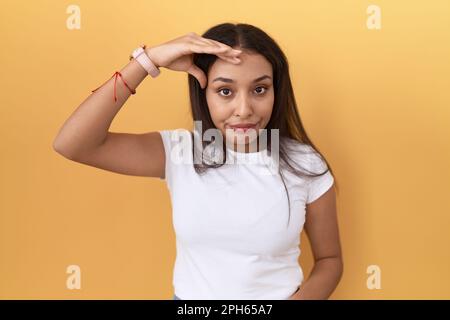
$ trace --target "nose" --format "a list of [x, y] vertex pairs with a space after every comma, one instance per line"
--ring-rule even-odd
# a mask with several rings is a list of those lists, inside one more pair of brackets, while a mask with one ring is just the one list
[[247, 96], [248, 95], [243, 94], [241, 98], [238, 99], [237, 104], [235, 108], [234, 114], [235, 116], [239, 116], [241, 118], [246, 118], [252, 115], [253, 113], [253, 109], [250, 100]]

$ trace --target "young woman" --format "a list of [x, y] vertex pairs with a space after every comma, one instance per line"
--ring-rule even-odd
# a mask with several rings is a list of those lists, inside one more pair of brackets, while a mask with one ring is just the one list
[[[174, 299], [328, 299], [342, 277], [343, 266], [337, 219], [334, 176], [329, 164], [308, 137], [300, 119], [290, 79], [287, 59], [275, 41], [261, 29], [247, 24], [224, 23], [211, 28], [201, 36], [192, 32], [157, 46], [134, 51], [130, 62], [84, 101], [63, 125], [54, 141], [54, 149], [68, 159], [103, 169], [127, 175], [157, 177], [165, 180], [171, 196], [177, 253], [173, 281], [175, 292]], [[134, 90], [149, 73], [155, 78], [160, 67], [188, 73], [189, 88], [192, 116], [196, 124], [194, 132], [184, 129], [155, 131], [139, 134], [109, 132], [109, 127], [114, 117]], [[300, 253], [300, 236], [303, 226], [310, 241], [315, 261], [311, 274], [305, 281], [298, 260]], [[179, 147], [183, 141], [185, 147], [180, 153], [174, 150]], [[279, 163], [274, 171], [267, 163]], [[173, 157], [183, 154], [184, 163]], [[116, 90], [116, 84], [122, 84], [122, 90]], [[214, 139], [209, 137], [213, 129]]]

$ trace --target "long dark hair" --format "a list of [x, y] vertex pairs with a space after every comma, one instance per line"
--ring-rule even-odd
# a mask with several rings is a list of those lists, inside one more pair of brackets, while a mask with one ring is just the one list
[[[285, 169], [300, 177], [317, 177], [325, 174], [328, 170], [334, 175], [329, 163], [307, 135], [299, 115], [290, 78], [288, 62], [285, 55], [277, 44], [270, 36], [260, 29], [252, 25], [241, 23], [236, 24], [228, 23], [224, 23], [211, 27], [201, 37], [221, 42], [231, 47], [237, 47], [245, 51], [261, 54], [271, 63], [273, 71], [274, 99], [274, 104], [271, 116], [266, 128], [268, 133], [272, 129], [279, 129], [279, 150], [280, 168]], [[206, 99], [205, 91], [194, 76], [188, 73], [188, 82], [192, 116], [194, 121], [200, 121], [201, 125], [201, 138], [206, 130], [216, 128], [211, 118]], [[287, 143], [289, 139], [305, 144], [311, 147], [326, 164], [328, 168], [324, 172], [314, 173], [304, 167], [296, 168], [292, 165], [298, 165], [289, 156], [290, 147]], [[212, 54], [194, 54], [193, 61], [207, 76], [210, 68], [218, 57]], [[201, 163], [194, 163], [195, 171], [199, 174], [204, 173], [207, 169], [221, 167], [225, 162], [217, 163], [205, 162], [203, 157]], [[282, 180], [287, 194], [289, 206], [289, 220], [290, 218], [290, 204], [289, 195], [282, 170], [278, 169], [278, 172]], [[267, 137], [267, 149], [271, 148], [270, 133]], [[222, 150], [226, 161], [225, 143], [223, 143]], [[201, 139], [204, 149], [208, 142]], [[335, 181], [336, 189], [338, 183]]]

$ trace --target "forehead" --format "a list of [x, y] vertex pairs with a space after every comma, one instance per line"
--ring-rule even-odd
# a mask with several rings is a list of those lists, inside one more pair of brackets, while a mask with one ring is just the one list
[[[219, 58], [215, 62], [211, 67], [208, 74], [208, 81], [211, 85], [214, 79], [218, 77], [233, 79], [235, 84], [244, 83], [252, 83], [253, 80], [264, 75], [268, 75], [273, 79], [272, 67], [268, 60], [260, 54], [243, 52], [238, 56], [241, 58], [241, 62], [237, 64], [232, 63]], [[223, 81], [216, 81], [215, 84], [223, 84]], [[270, 79], [265, 81], [271, 81]]]

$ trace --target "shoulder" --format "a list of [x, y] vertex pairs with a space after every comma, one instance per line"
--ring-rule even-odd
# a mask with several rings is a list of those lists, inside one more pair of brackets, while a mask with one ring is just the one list
[[287, 151], [294, 153], [300, 153], [304, 154], [313, 152], [315, 150], [309, 144], [303, 143], [294, 139], [286, 137], [284, 137], [283, 140], [284, 144], [286, 147]]
[[159, 130], [158, 132], [160, 133], [163, 138], [167, 138], [172, 141], [178, 141], [182, 139], [183, 138], [187, 138], [191, 137], [192, 133], [192, 132], [186, 129], [182, 128], [176, 128], [174, 129], [167, 129]]
[[172, 160], [173, 163], [190, 163], [192, 156], [191, 152], [192, 150], [193, 133], [187, 129], [181, 128], [174, 129], [169, 129], [159, 130], [163, 143], [165, 151], [166, 156], [166, 160]]
[[186, 129], [182, 128], [178, 128], [174, 129], [166, 129], [157, 131], [160, 133], [160, 134], [166, 149], [170, 149], [174, 147], [175, 145], [179, 145], [189, 147], [191, 146], [192, 138], [192, 132]]
[[289, 138], [284, 138], [284, 144], [286, 152], [289, 158], [293, 160], [295, 163], [300, 165], [315, 174], [322, 173], [328, 169], [328, 167], [324, 159], [318, 151], [314, 149], [311, 145]]

